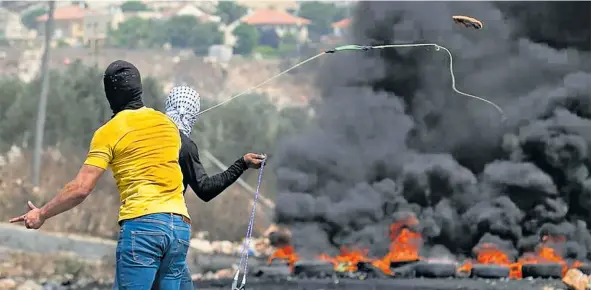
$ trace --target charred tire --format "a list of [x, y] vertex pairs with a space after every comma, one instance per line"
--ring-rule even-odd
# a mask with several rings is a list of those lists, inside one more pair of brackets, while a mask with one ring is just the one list
[[408, 265], [415, 264], [420, 262], [420, 260], [410, 260], [406, 261], [394, 261], [390, 262], [390, 268], [395, 268], [402, 267]]
[[289, 263], [286, 261], [282, 259], [274, 259], [267, 265], [270, 266], [289, 266]]
[[253, 274], [256, 277], [266, 277], [264, 278], [270, 277], [268, 278], [275, 277], [286, 277], [291, 275], [290, 267], [286, 266], [261, 266], [256, 269]]
[[536, 278], [554, 278], [558, 279], [562, 278], [562, 272], [563, 268], [562, 265], [555, 263], [547, 263], [543, 264], [524, 264], [522, 267], [522, 277], [525, 278], [529, 277]]
[[586, 275], [590, 275], [591, 273], [591, 265], [583, 265], [576, 268], [580, 270], [580, 271]]
[[456, 271], [456, 267], [454, 264], [444, 263], [428, 263], [423, 262], [415, 264], [415, 272], [417, 277], [434, 278], [442, 278], [451, 277], [455, 276]]
[[364, 262], [360, 262], [357, 264], [358, 272], [366, 273], [368, 278], [385, 278], [389, 276], [384, 273], [384, 272], [370, 263]]
[[297, 261], [294, 266], [294, 274], [299, 277], [327, 277], [331, 276], [335, 274], [334, 266], [332, 263], [325, 261]]
[[510, 268], [506, 266], [498, 265], [481, 264], [477, 264], [472, 266], [471, 277], [477, 278], [496, 279], [502, 278], [506, 278], [510, 276]]

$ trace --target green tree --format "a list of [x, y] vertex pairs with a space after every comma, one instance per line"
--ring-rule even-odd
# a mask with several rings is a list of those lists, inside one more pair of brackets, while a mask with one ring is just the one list
[[[113, 115], [105, 98], [102, 81], [96, 81], [102, 79], [103, 69], [87, 66], [76, 60], [66, 70], [61, 72], [54, 70], [49, 75], [51, 84], [48, 95], [47, 117], [45, 127], [44, 146], [51, 146], [60, 145], [83, 150], [87, 149], [93, 132]], [[40, 94], [41, 88], [41, 79], [36, 79], [30, 83], [25, 84], [13, 79], [0, 79], [0, 149], [5, 150], [10, 146], [14, 144], [20, 145], [24, 143], [32, 144], [33, 131], [35, 127], [36, 113], [38, 99], [29, 97]], [[155, 80], [149, 77], [143, 77], [144, 100], [147, 106], [161, 109], [164, 102], [164, 95], [161, 85]]]
[[177, 16], [172, 17], [167, 21], [163, 25], [164, 29], [166, 32], [166, 42], [170, 43], [172, 47], [183, 48], [190, 48], [193, 44], [195, 35], [197, 32], [196, 30], [199, 25], [197, 18], [187, 15]]
[[237, 42], [235, 48], [235, 53], [243, 55], [247, 55], [251, 54], [255, 47], [258, 43], [259, 37], [258, 30], [253, 26], [245, 24], [242, 24], [234, 29], [233, 33], [237, 38]]
[[229, 24], [239, 19], [247, 13], [248, 9], [235, 3], [234, 1], [219, 1], [216, 7], [216, 15], [222, 18], [222, 21], [227, 24]]
[[223, 43], [223, 34], [215, 23], [199, 23], [195, 17], [191, 16], [176, 16], [163, 23], [162, 23], [159, 35], [159, 42], [165, 42], [170, 43], [172, 47], [181, 48], [190, 48], [194, 50], [197, 55], [202, 55], [206, 53], [211, 45], [219, 44]]
[[146, 11], [150, 10], [148, 6], [142, 2], [138, 1], [125, 1], [120, 7], [122, 12], [129, 12]]
[[156, 41], [154, 31], [156, 26], [155, 22], [137, 17], [133, 17], [121, 23], [116, 30], [109, 31], [108, 40], [110, 44], [116, 47], [129, 48], [139, 48], [152, 46]]
[[313, 37], [318, 37], [330, 33], [332, 29], [331, 24], [336, 21], [338, 21], [346, 17], [346, 11], [343, 7], [338, 7], [335, 3], [314, 1], [306, 1], [301, 3], [298, 15], [301, 17], [308, 19], [312, 22], [309, 27], [309, 30]]
[[191, 37], [193, 49], [196, 55], [206, 55], [210, 46], [222, 44], [224, 41], [224, 37], [223, 33], [219, 30], [219, 26], [214, 23], [205, 23], [197, 25]]
[[30, 29], [34, 29], [37, 28], [37, 20], [36, 20], [38, 17], [47, 13], [47, 9], [39, 7], [40, 8], [36, 8], [25, 11], [21, 17], [21, 21], [23, 25]]
[[25, 87], [23, 83], [21, 83], [18, 79], [14, 78], [5, 78], [0, 80], [0, 87], [2, 91], [0, 93], [0, 120], [5, 119], [8, 112], [9, 107], [15, 102], [18, 96], [22, 94]]

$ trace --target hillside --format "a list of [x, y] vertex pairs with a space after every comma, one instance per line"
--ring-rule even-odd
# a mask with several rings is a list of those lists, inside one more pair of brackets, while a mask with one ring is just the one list
[[[176, 83], [185, 83], [193, 86], [204, 96], [216, 99], [226, 99], [232, 95], [245, 90], [273, 76], [289, 65], [288, 60], [270, 59], [256, 60], [237, 57], [232, 60], [226, 68], [218, 64], [208, 62], [203, 58], [194, 56], [192, 52], [176, 50], [141, 50], [105, 49], [93, 56], [92, 50], [83, 48], [56, 48], [51, 53], [51, 68], [62, 69], [75, 60], [80, 60], [87, 64], [96, 64], [100, 67], [105, 67], [114, 60], [123, 59], [134, 63], [140, 70], [144, 76], [151, 76], [156, 78], [164, 84], [166, 89]], [[305, 104], [311, 98], [318, 97], [313, 85], [314, 73], [302, 73], [311, 68], [304, 67], [292, 74], [288, 74], [261, 88], [256, 92], [268, 94], [276, 104]], [[19, 71], [19, 63], [22, 71], [23, 64], [33, 72], [35, 67], [39, 65], [40, 54], [33, 53], [12, 48], [0, 48], [3, 52], [4, 57], [0, 59], [0, 67], [4, 67], [0, 75], [16, 75]]]

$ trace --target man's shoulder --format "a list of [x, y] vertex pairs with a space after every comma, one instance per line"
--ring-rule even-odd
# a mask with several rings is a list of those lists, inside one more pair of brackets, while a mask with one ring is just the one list
[[103, 124], [94, 132], [94, 136], [95, 138], [100, 137], [106, 135], [111, 135], [113, 132], [112, 127], [113, 129], [113, 124], [112, 120], [113, 119], [109, 120]]
[[194, 154], [198, 154], [198, 148], [196, 144], [191, 138], [187, 136], [183, 133], [179, 131], [179, 133], [181, 140], [181, 157], [189, 157]]
[[142, 108], [142, 110], [141, 114], [150, 118], [154, 120], [159, 120], [157, 121], [161, 122], [174, 126], [176, 129], [176, 125], [166, 114], [152, 108]]

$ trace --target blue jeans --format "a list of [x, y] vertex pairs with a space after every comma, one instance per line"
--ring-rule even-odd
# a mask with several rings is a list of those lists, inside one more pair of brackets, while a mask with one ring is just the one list
[[[186, 264], [184, 271], [181, 281], [180, 290], [194, 290], [195, 288], [193, 284], [193, 283], [190, 271], [187, 265]], [[159, 279], [157, 277], [153, 286], [152, 285], [152, 290], [160, 290], [161, 288], [159, 284], [158, 283]], [[116, 277], [112, 290], [118, 290], [118, 284], [117, 279]]]
[[131, 289], [136, 290], [150, 290], [154, 284], [162, 290], [180, 290], [182, 278], [186, 275], [186, 259], [190, 241], [191, 227], [181, 216], [165, 213], [148, 215], [122, 222], [120, 234], [116, 252], [116, 276], [115, 283], [113, 288], [123, 290]]
[[[183, 274], [181, 279], [180, 290], [194, 290], [195, 288], [193, 284], [190, 271], [187, 264], [185, 267], [183, 271]], [[156, 281], [153, 286], [151, 290], [165, 290], [164, 288], [159, 285], [159, 279], [156, 279]]]

